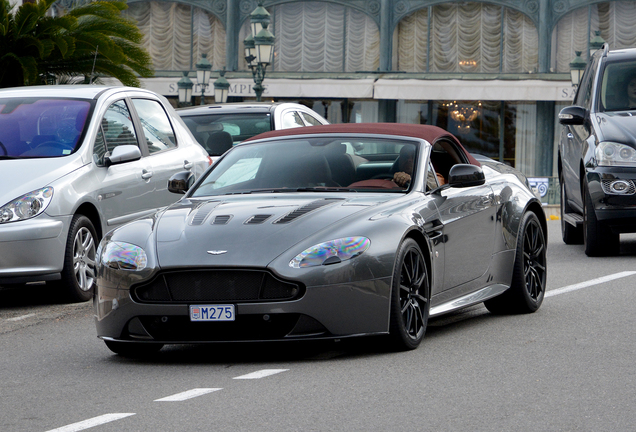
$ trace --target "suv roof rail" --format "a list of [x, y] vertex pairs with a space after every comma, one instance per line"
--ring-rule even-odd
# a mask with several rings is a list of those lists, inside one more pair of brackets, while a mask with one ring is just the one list
[[603, 52], [602, 57], [607, 57], [607, 55], [609, 51], [609, 43], [604, 43], [602, 47]]

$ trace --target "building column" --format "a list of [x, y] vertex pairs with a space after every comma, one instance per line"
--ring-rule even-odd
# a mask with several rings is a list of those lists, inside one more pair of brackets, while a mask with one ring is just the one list
[[548, 73], [550, 68], [551, 58], [552, 26], [552, 0], [539, 0], [539, 21], [537, 30], [538, 32], [538, 73]]
[[227, 10], [225, 27], [226, 35], [226, 70], [231, 71], [236, 71], [238, 68], [238, 49], [239, 25], [238, 21], [239, 19], [238, 7], [239, 0], [227, 0]]
[[536, 156], [535, 171], [537, 176], [547, 177], [552, 176], [553, 170], [554, 135], [555, 115], [555, 101], [538, 101], [537, 104], [536, 148], [535, 152]]
[[392, 7], [393, 1], [389, 0], [381, 0], [380, 23], [380, 47], [379, 70], [384, 72], [385, 71], [392, 71], [392, 38], [393, 34], [392, 29]]

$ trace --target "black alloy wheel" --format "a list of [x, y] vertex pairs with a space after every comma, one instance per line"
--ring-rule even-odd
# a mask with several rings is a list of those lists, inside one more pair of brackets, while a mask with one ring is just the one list
[[409, 350], [417, 348], [422, 340], [426, 330], [430, 305], [430, 288], [427, 267], [420, 246], [412, 239], [406, 239], [399, 248], [393, 276], [391, 299], [391, 307], [390, 334], [394, 348], [401, 350]]
[[546, 250], [547, 244], [543, 229], [536, 214], [532, 212], [526, 212], [521, 221], [516, 250], [515, 260], [510, 288], [500, 295], [484, 302], [487, 309], [492, 313], [498, 314], [515, 313], [531, 313], [539, 309], [545, 295], [547, 258]]

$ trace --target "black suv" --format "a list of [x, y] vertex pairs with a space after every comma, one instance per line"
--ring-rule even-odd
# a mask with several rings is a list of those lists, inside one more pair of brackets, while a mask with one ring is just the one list
[[567, 244], [585, 243], [585, 253], [589, 256], [615, 255], [619, 252], [619, 237], [621, 233], [636, 232], [636, 48], [610, 51], [605, 44], [603, 49], [597, 51], [587, 64], [574, 100], [574, 105], [560, 110], [559, 121], [563, 126], [559, 144], [558, 167], [561, 190], [561, 224], [563, 240]]

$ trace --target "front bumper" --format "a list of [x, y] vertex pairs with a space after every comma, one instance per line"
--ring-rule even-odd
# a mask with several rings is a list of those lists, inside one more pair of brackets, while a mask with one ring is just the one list
[[[587, 186], [595, 212], [597, 220], [604, 222], [615, 234], [636, 232], [636, 169], [632, 168], [616, 167], [597, 167], [596, 169], [588, 171], [586, 175]], [[626, 194], [611, 193], [611, 184], [617, 181], [623, 181], [629, 183], [635, 187]]]
[[[329, 285], [305, 287], [302, 297], [287, 301], [263, 302], [233, 302], [236, 306], [236, 320], [232, 322], [191, 322], [189, 318], [189, 304], [153, 304], [136, 302], [127, 289], [106, 288], [98, 281], [94, 301], [97, 335], [104, 340], [173, 343], [192, 343], [238, 341], [271, 341], [309, 339], [323, 339], [362, 335], [388, 333], [391, 277], [372, 280]], [[226, 304], [231, 302], [217, 302]]]
[[7, 284], [59, 279], [63, 266], [67, 237], [71, 217], [49, 218], [45, 215], [41, 215], [35, 218], [23, 221], [1, 224], [0, 229], [0, 285]]

